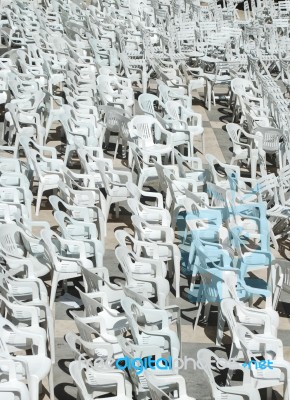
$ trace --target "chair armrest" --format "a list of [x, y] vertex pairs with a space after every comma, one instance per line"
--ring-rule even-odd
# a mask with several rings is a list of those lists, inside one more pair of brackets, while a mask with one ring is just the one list
[[168, 315], [166, 311], [161, 309], [151, 309], [153, 308], [147, 309], [143, 307], [142, 308], [142, 312], [144, 312], [145, 316], [146, 322], [151, 323], [161, 322], [162, 329], [166, 328], [170, 328], [169, 327]]
[[141, 190], [141, 194], [145, 197], [154, 198], [156, 199], [156, 207], [162, 209], [164, 209], [163, 204], [163, 198], [161, 193], [156, 193], [148, 192]]

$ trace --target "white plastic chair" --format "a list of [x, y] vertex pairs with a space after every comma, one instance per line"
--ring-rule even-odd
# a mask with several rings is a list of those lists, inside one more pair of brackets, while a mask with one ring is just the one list
[[[104, 247], [103, 242], [98, 239], [97, 230], [95, 224], [91, 223], [86, 223], [72, 219], [72, 218], [63, 212], [59, 211], [54, 213], [54, 217], [59, 225], [61, 233], [63, 238], [81, 241], [85, 244], [87, 258], [93, 258], [93, 259], [97, 267], [103, 267], [103, 263]], [[104, 239], [104, 227], [102, 227], [103, 231], [102, 236], [103, 241]]]
[[[132, 176], [130, 172], [126, 171], [116, 170], [109, 168], [109, 166], [102, 161], [100, 161], [96, 164], [98, 164], [99, 169], [107, 196], [106, 199], [106, 222], [108, 219], [110, 210], [110, 206], [114, 203], [116, 203], [116, 217], [119, 218], [119, 203], [128, 199], [128, 190], [125, 183], [132, 181]], [[121, 181], [123, 177], [123, 182]]]
[[[176, 137], [183, 134], [184, 135], [189, 131], [188, 153], [189, 157], [193, 157], [194, 141], [195, 137], [200, 136], [202, 137], [202, 153], [205, 154], [205, 147], [204, 130], [202, 124], [202, 118], [201, 114], [196, 113], [186, 108], [178, 101], [168, 101], [165, 105], [165, 107], [167, 114], [167, 121], [170, 125], [174, 133], [173, 141], [177, 141]], [[170, 119], [168, 119], [169, 115]]]
[[91, 316], [99, 316], [105, 319], [107, 328], [109, 333], [117, 336], [123, 333], [127, 330], [127, 320], [124, 313], [110, 307], [107, 295], [107, 293], [99, 291], [100, 292], [85, 293], [78, 289], [80, 296], [84, 306], [84, 316], [88, 317]]
[[60, 211], [60, 208], [64, 207], [66, 213], [75, 219], [79, 221], [84, 221], [82, 222], [90, 223], [94, 222], [97, 224], [104, 224], [104, 217], [102, 211], [98, 207], [85, 205], [81, 206], [77, 206], [66, 202], [59, 197], [54, 195], [49, 197], [49, 200], [52, 206], [54, 211]]
[[30, 394], [26, 384], [18, 380], [16, 371], [17, 365], [12, 359], [0, 360], [0, 374], [2, 378], [0, 385], [0, 396], [6, 399], [17, 400], [30, 400]]
[[[273, 344], [277, 336], [278, 322], [278, 315], [271, 311], [267, 312], [267, 309], [262, 310], [248, 307], [245, 306], [243, 302], [240, 302], [231, 298], [221, 300], [221, 309], [223, 317], [227, 321], [232, 337], [232, 343], [230, 355], [230, 359], [243, 359], [243, 354], [241, 344], [238, 337], [238, 332], [241, 324], [245, 326], [252, 331], [262, 331], [254, 336], [258, 339], [264, 337], [271, 338], [273, 342]], [[255, 346], [251, 347], [249, 342], [249, 348], [254, 354], [256, 350]]]
[[137, 145], [142, 152], [145, 162], [149, 162], [151, 156], [156, 158], [161, 164], [161, 157], [166, 156], [168, 160], [170, 154], [173, 150], [172, 144], [170, 140], [172, 133], [165, 130], [159, 122], [153, 117], [149, 115], [143, 116], [139, 115], [132, 118], [128, 125], [130, 136], [132, 140], [134, 140]]
[[153, 206], [141, 204], [143, 203], [139, 202], [141, 201], [134, 198], [127, 199], [127, 203], [133, 215], [137, 215], [144, 220], [149, 223], [158, 223], [162, 225], [163, 226], [168, 226], [168, 228], [171, 224], [171, 217], [169, 211], [163, 208], [158, 208]]
[[[147, 309], [143, 306], [141, 306], [131, 298], [127, 297], [122, 300], [122, 306], [128, 319], [129, 325], [134, 342], [139, 345], [152, 345], [161, 347], [162, 351], [167, 353], [175, 360], [180, 354], [180, 344], [176, 333], [171, 330], [169, 326], [168, 316], [165, 310], [157, 309]], [[152, 328], [156, 320], [162, 323], [155, 329]], [[138, 318], [142, 318], [144, 322], [142, 325], [138, 322]]]
[[39, 180], [35, 212], [38, 217], [39, 214], [43, 192], [49, 190], [58, 188], [58, 184], [60, 179], [62, 179], [63, 175], [62, 171], [63, 163], [61, 160], [55, 160], [49, 159], [42, 157], [40, 153], [32, 149], [31, 150], [31, 160], [34, 166], [35, 176]]
[[114, 393], [114, 395], [107, 397], [108, 399], [125, 400], [132, 400], [132, 394], [125, 382], [125, 377], [121, 370], [114, 370], [96, 369], [92, 367], [89, 367], [87, 363], [81, 360], [70, 362], [69, 369], [70, 373], [78, 389], [78, 394], [80, 399], [93, 400], [100, 397], [93, 394], [96, 392], [101, 394], [107, 394]]
[[261, 400], [261, 398], [258, 389], [252, 386], [250, 378], [250, 371], [242, 367], [237, 363], [234, 364], [234, 368], [238, 370], [242, 370], [244, 374], [242, 384], [238, 386], [223, 386], [216, 383], [214, 375], [212, 369], [213, 363], [212, 361], [213, 359], [215, 364], [219, 365], [219, 359], [213, 352], [208, 349], [202, 349], [198, 351], [197, 356], [199, 362], [203, 370], [206, 375], [209, 382], [213, 399], [217, 400], [221, 398], [221, 396], [229, 400], [246, 400], [250, 399], [257, 400]]
[[95, 221], [95, 223], [92, 223], [78, 220], [73, 218], [66, 213], [62, 211], [57, 211], [53, 214], [60, 227], [63, 231], [62, 235], [66, 238], [64, 233], [67, 232], [67, 236], [71, 236], [77, 240], [81, 239], [94, 240], [98, 240], [104, 245], [105, 236], [104, 223], [104, 217], [102, 221]]
[[45, 276], [50, 271], [50, 267], [46, 265], [46, 261], [44, 255], [44, 247], [38, 238], [31, 234], [29, 234], [20, 227], [15, 224], [7, 224], [1, 226], [0, 235], [0, 248], [1, 254], [5, 259], [11, 269], [17, 268], [25, 262], [29, 263], [32, 266], [35, 276], [40, 277]]
[[[86, 342], [90, 343], [91, 350], [94, 345], [96, 345], [96, 352], [98, 355], [99, 343], [111, 344], [113, 352], [112, 357], [113, 359], [117, 359], [123, 356], [122, 350], [117, 337], [112, 330], [109, 334], [109, 330], [107, 328], [107, 323], [106, 319], [100, 316], [81, 317], [75, 314], [76, 313], [71, 313], [74, 318], [76, 325], [82, 339]], [[99, 350], [99, 352], [104, 353]]]
[[[2, 355], [6, 358], [13, 360], [20, 365], [19, 375], [21, 380], [26, 380], [28, 384], [29, 392], [31, 400], [39, 400], [39, 385], [44, 378], [48, 375], [49, 379], [50, 398], [54, 400], [53, 372], [51, 366], [51, 360], [46, 356], [45, 339], [41, 336], [33, 332], [33, 330], [22, 328], [17, 328], [9, 321], [1, 316], [0, 319], [1, 345], [2, 351]], [[14, 356], [9, 353], [17, 349], [32, 349], [32, 355], [18, 355]]]
[[252, 361], [259, 362], [259, 361], [253, 352], [249, 348], [249, 343], [255, 348], [257, 353], [262, 355], [263, 359], [269, 359], [269, 355], [271, 355], [272, 365], [273, 370], [269, 369], [258, 371], [254, 368], [250, 369], [250, 377], [249, 382], [258, 389], [267, 388], [267, 399], [271, 399], [272, 395], [272, 387], [282, 384], [284, 386], [283, 397], [285, 400], [290, 398], [289, 389], [289, 380], [288, 376], [290, 367], [289, 362], [284, 359], [283, 352], [283, 344], [281, 340], [267, 337], [259, 337], [253, 333], [247, 328], [244, 326], [240, 326], [237, 333], [240, 342], [243, 350], [244, 359], [246, 363], [251, 363]]
[[156, 112], [157, 114], [156, 108], [158, 109], [162, 108], [163, 110], [161, 111], [164, 111], [164, 105], [157, 96], [147, 93], [142, 93], [138, 98], [138, 102], [139, 106], [143, 112], [144, 114], [154, 116], [152, 117], [156, 118]]
[[[53, 365], [55, 362], [55, 351], [54, 328], [54, 323], [49, 304], [47, 292], [46, 288], [42, 280], [34, 276], [31, 266], [25, 262], [19, 268], [3, 273], [0, 285], [2, 295], [16, 306], [20, 308], [15, 315], [15, 317], [23, 326], [38, 322], [42, 326], [46, 329], [47, 337], [49, 343], [50, 357]], [[36, 311], [31, 311], [31, 322], [29, 316], [29, 311], [26, 315], [26, 306], [31, 310], [32, 308]], [[23, 307], [23, 312], [21, 311], [21, 307]]]
[[108, 304], [111, 309], [118, 310], [121, 308], [121, 301], [124, 296], [123, 288], [119, 284], [111, 283], [109, 277], [109, 271], [105, 267], [101, 269], [96, 269], [90, 270], [82, 266], [82, 272], [85, 282], [85, 288], [87, 293], [98, 293], [102, 292], [107, 296]]
[[[128, 262], [128, 256], [129, 256], [127, 248], [120, 247], [116, 247], [115, 253], [117, 258], [121, 265], [124, 274], [126, 279], [126, 287], [138, 293], [148, 296], [149, 299], [153, 297], [157, 298], [157, 304], [162, 308], [166, 306], [169, 292], [169, 285], [168, 281], [164, 278], [162, 272], [160, 268], [160, 261], [155, 260], [151, 260], [151, 264], [155, 264], [158, 268], [155, 268], [155, 277], [149, 277], [147, 272], [144, 278], [141, 275], [139, 278], [137, 273], [134, 275], [131, 268]], [[154, 269], [150, 265], [150, 270]], [[138, 268], [137, 268], [136, 272], [138, 272]]]
[[61, 281], [81, 276], [81, 265], [91, 268], [93, 267], [92, 262], [86, 258], [86, 253], [85, 244], [80, 241], [63, 239], [51, 230], [46, 229], [41, 231], [41, 235], [43, 242], [52, 270], [52, 278], [50, 298], [50, 306], [52, 310], [55, 299], [58, 282]]
[[173, 397], [177, 400], [194, 400], [196, 399], [187, 395], [186, 384], [185, 379], [180, 375], [175, 375], [171, 377], [168, 375], [163, 376], [152, 373], [152, 371], [147, 369], [144, 373], [148, 385], [152, 400], [167, 400], [171, 399], [170, 394], [173, 391], [178, 393], [177, 397], [175, 396]]
[[112, 105], [123, 106], [126, 111], [129, 115], [133, 115], [134, 105], [134, 96], [133, 91], [131, 87], [125, 86], [120, 82], [116, 76], [104, 75], [99, 75], [97, 78], [98, 90], [99, 94], [104, 105]]
[[[262, 175], [266, 175], [266, 153], [263, 147], [263, 140], [262, 135], [257, 134], [253, 135], [246, 132], [237, 124], [230, 123], [226, 125], [226, 129], [233, 144], [233, 156], [231, 160], [231, 164], [235, 164], [242, 161], [243, 162], [250, 166], [251, 174], [251, 179], [256, 179], [257, 171], [257, 165], [260, 164], [260, 170]], [[241, 137], [247, 137], [247, 142], [241, 140]]]

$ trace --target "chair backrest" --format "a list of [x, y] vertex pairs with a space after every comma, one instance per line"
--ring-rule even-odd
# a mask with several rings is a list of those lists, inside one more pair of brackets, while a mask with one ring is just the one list
[[[121, 266], [121, 267], [126, 279], [126, 285], [135, 289], [136, 291], [145, 293], [148, 292], [152, 293], [154, 290], [152, 287], [151, 283], [146, 284], [148, 285], [140, 284], [141, 282], [136, 283], [136, 281], [133, 277], [132, 271], [131, 271], [129, 262], [128, 255], [129, 252], [127, 248], [122, 246], [120, 246], [115, 249], [115, 254]], [[148, 286], [148, 290], [146, 289]]]
[[[155, 160], [154, 159], [154, 164], [158, 175], [160, 188], [163, 193], [167, 194], [167, 190], [169, 189], [167, 181], [165, 177], [165, 170], [164, 166], [159, 163]], [[166, 204], [168, 204], [168, 200], [166, 196]]]
[[81, 352], [82, 348], [81, 349], [82, 343], [82, 339], [78, 335], [73, 332], [68, 332], [65, 336], [65, 340], [74, 354], [75, 358], [75, 360], [85, 359], [86, 356], [87, 355]]
[[100, 231], [99, 224], [81, 222], [74, 219], [64, 212], [62, 211], [57, 211], [54, 213], [54, 217], [59, 225], [62, 233], [63, 237], [68, 239], [71, 238], [75, 238], [78, 240], [86, 239], [100, 241], [98, 240], [104, 241], [104, 232]]
[[166, 102], [165, 107], [167, 114], [175, 121], [179, 121], [183, 120], [182, 115], [182, 111], [184, 107], [182, 105], [179, 101], [170, 101], [170, 100]]
[[152, 400], [170, 400], [170, 399], [169, 395], [165, 393], [162, 389], [158, 387], [156, 383], [154, 383], [154, 377], [150, 370], [146, 370], [144, 373], [150, 393], [151, 397]]
[[0, 234], [0, 251], [7, 255], [15, 257], [25, 257], [25, 253], [22, 251], [23, 245], [21, 234], [22, 229], [15, 224], [4, 224], [6, 225], [1, 225]]
[[223, 277], [223, 273], [220, 269], [214, 268], [209, 268], [204, 265], [199, 265], [199, 271], [201, 276], [202, 282], [201, 286], [202, 292], [199, 301], [204, 301], [214, 303], [218, 303], [224, 298], [229, 297], [229, 292], [224, 282]]
[[20, 113], [19, 109], [17, 105], [18, 104], [10, 103], [5, 105], [6, 108], [9, 112], [13, 122], [13, 126], [14, 126], [17, 132], [19, 132], [21, 129], [19, 121]]
[[[198, 157], [187, 157], [182, 154], [176, 149], [175, 148], [174, 153], [178, 167], [178, 171], [179, 175], [182, 179], [186, 177], [186, 173], [185, 166], [190, 171], [194, 171], [199, 170], [199, 171], [203, 170], [201, 159]], [[194, 165], [190, 165], [190, 161], [192, 164]], [[205, 173], [207, 172], [206, 170]]]
[[120, 132], [121, 126], [124, 120], [128, 122], [131, 120], [125, 110], [118, 108], [110, 106], [100, 106], [99, 109], [100, 112], [104, 112], [105, 116], [104, 121], [105, 124], [107, 129], [112, 132]]
[[264, 176], [257, 180], [254, 188], [257, 193], [259, 198], [261, 201], [266, 200], [273, 200], [274, 198], [275, 203], [279, 203], [278, 195], [278, 191], [279, 185], [278, 178], [274, 175], [276, 174], [272, 173], [265, 176]]
[[227, 201], [228, 197], [227, 190], [213, 183], [209, 182], [207, 184], [207, 190], [208, 194], [211, 199], [211, 205], [214, 206], [222, 207], [226, 207], [228, 206]]
[[29, 400], [30, 396], [29, 391], [25, 383], [21, 382], [17, 373], [16, 372], [16, 364], [12, 358], [8, 359], [4, 359], [0, 360], [0, 377], [1, 381], [0, 386], [0, 397], [6, 400]]
[[142, 293], [137, 293], [133, 290], [127, 287], [124, 287], [123, 289], [125, 295], [133, 300], [141, 306], [145, 306], [146, 308], [158, 309], [160, 308], [146, 297], [141, 294]]
[[82, 273], [86, 282], [87, 286], [87, 289], [89, 293], [101, 291], [106, 284], [106, 282], [109, 282], [109, 272], [106, 268], [102, 268], [98, 271], [100, 275], [94, 271], [94, 272], [82, 266]]
[[34, 168], [35, 173], [40, 181], [43, 180], [45, 173], [44, 174], [40, 167], [41, 158], [41, 154], [37, 151], [33, 149], [31, 149], [30, 152], [30, 158], [33, 165], [33, 170]]
[[218, 362], [218, 358], [211, 350], [207, 349], [200, 349], [197, 353], [197, 359], [203, 371], [206, 375], [209, 381], [213, 398], [217, 398], [218, 394], [218, 389], [212, 370], [212, 358], [216, 363]]
[[131, 138], [138, 137], [138, 146], [141, 148], [145, 148], [149, 146], [154, 146], [154, 132], [156, 136], [156, 133], [154, 129], [158, 122], [153, 116], [149, 115], [138, 115], [134, 117], [128, 124], [129, 132]]
[[[46, 253], [50, 261], [53, 268], [57, 268], [59, 261], [57, 255], [58, 251], [62, 250], [61, 249], [61, 245], [59, 241], [60, 238], [56, 233], [49, 229], [43, 229], [41, 232], [41, 236]], [[52, 241], [54, 236], [56, 240]]]
[[[137, 358], [141, 359], [147, 356], [151, 356], [156, 355], [157, 359], [158, 349], [156, 346], [140, 346], [138, 344], [134, 344], [131, 340], [125, 339], [124, 337], [120, 337], [119, 340], [124, 356], [130, 360], [130, 365], [134, 364], [133, 360]], [[129, 371], [130, 377], [136, 390], [138, 394], [141, 398], [149, 397], [150, 394], [146, 379], [142, 370], [137, 373], [137, 368], [130, 368]], [[149, 351], [151, 347], [152, 351]]]
[[142, 207], [142, 203], [138, 200], [134, 198], [129, 198], [131, 199], [127, 199], [127, 203], [132, 213], [132, 214], [139, 215], [140, 215], [140, 212], [143, 212], [139, 209]]
[[121, 304], [124, 311], [128, 320], [128, 321], [133, 339], [136, 344], [142, 344], [142, 341], [137, 322], [138, 318], [142, 318], [142, 313], [141, 306], [137, 303], [131, 298], [125, 296], [122, 300]]
[[240, 139], [241, 133], [243, 130], [241, 126], [237, 124], [233, 123], [229, 123], [226, 125], [226, 129], [229, 136], [233, 143], [234, 147], [234, 149], [237, 148], [237, 144], [240, 145]]
[[144, 113], [144, 114], [154, 116], [152, 117], [156, 117], [156, 112], [155, 107], [163, 104], [158, 97], [152, 94], [144, 93], [138, 97], [138, 103], [141, 109]]
[[91, 395], [89, 393], [90, 389], [89, 385], [87, 385], [86, 381], [86, 377], [87, 363], [83, 361], [79, 360], [78, 360], [71, 362], [69, 365], [69, 371], [71, 376], [73, 380], [77, 386], [80, 397], [81, 400], [87, 399], [91, 399]]
[[102, 323], [104, 328], [105, 327], [105, 323], [103, 319], [100, 318], [95, 316], [94, 318], [94, 322], [91, 322], [92, 327], [87, 323], [86, 322], [87, 317], [80, 317], [74, 313], [72, 312], [71, 314], [73, 317], [81, 338], [85, 341], [89, 343], [93, 343], [94, 339], [99, 339], [101, 334], [101, 325]]
[[227, 322], [229, 328], [231, 333], [233, 343], [234, 343], [237, 348], [240, 348], [240, 345], [239, 340], [237, 336], [237, 331], [239, 328], [239, 324], [238, 320], [239, 312], [242, 313], [242, 310], [239, 301], [236, 299], [230, 298], [226, 298], [221, 300], [221, 310], [224, 317]]
[[115, 253], [117, 258], [120, 263], [125, 274], [129, 274], [131, 277], [132, 273], [133, 265], [136, 262], [135, 259], [136, 256], [133, 251], [131, 251], [126, 247], [120, 246], [115, 249]]
[[[111, 182], [112, 173], [110, 172], [110, 168], [108, 164], [104, 161], [102, 160], [98, 160], [97, 163], [102, 180], [102, 182], [107, 194], [109, 195], [112, 191], [112, 180]], [[110, 176], [111, 174], [111, 178]]]
[[139, 148], [135, 143], [131, 142], [129, 146], [133, 156], [134, 162], [134, 168], [136, 169], [138, 176], [142, 176], [141, 175], [143, 171], [144, 163], [146, 169], [146, 164], [144, 162], [142, 152]]
[[34, 164], [32, 160], [32, 156], [31, 151], [33, 149], [37, 151], [40, 155], [47, 157], [49, 152], [49, 154], [50, 158], [54, 158], [57, 159], [57, 154], [55, 149], [51, 147], [45, 146], [41, 146], [38, 144], [31, 138], [24, 135], [21, 135], [19, 142], [19, 143], [23, 148], [25, 155], [27, 161], [29, 165], [29, 167], [33, 174], [34, 168]]
[[142, 195], [141, 191], [138, 187], [138, 186], [134, 184], [135, 183], [129, 181], [129, 182], [126, 183], [126, 188], [127, 186], [128, 191], [132, 198], [136, 198], [137, 200], [141, 200], [140, 199]]
[[106, 294], [110, 308], [115, 308], [113, 309], [120, 308], [121, 300], [124, 296], [124, 294], [122, 286], [115, 284], [110, 282], [108, 269], [105, 267], [99, 268], [96, 270], [94, 272], [82, 266], [82, 273], [87, 284], [89, 294], [90, 293], [99, 292], [103, 292]]
[[[238, 166], [234, 165], [230, 165], [223, 163], [220, 161], [214, 156], [210, 154], [206, 154], [206, 161], [207, 159], [209, 165], [209, 169], [213, 178], [213, 182], [218, 186], [225, 188], [230, 188], [230, 183], [228, 179], [227, 172], [228, 171], [234, 171], [236, 174], [236, 179], [239, 180], [240, 176], [240, 169]], [[219, 173], [216, 168], [218, 167], [221, 171]], [[224, 173], [222, 172], [224, 169]]]
[[160, 100], [165, 104], [166, 104], [166, 102], [170, 100], [170, 96], [169, 95], [170, 89], [165, 83], [158, 79], [157, 81], [158, 85], [158, 89], [159, 95]]
[[93, 298], [88, 296], [87, 294], [83, 292], [78, 288], [77, 288], [81, 298], [84, 308], [85, 316], [97, 316], [98, 314], [98, 309], [100, 305], [100, 303]]
[[55, 213], [56, 212], [64, 209], [66, 213], [73, 216], [76, 220], [86, 221], [87, 222], [91, 222], [93, 219], [89, 212], [89, 209], [84, 207], [76, 206], [70, 204], [66, 202], [61, 198], [58, 196], [53, 195], [49, 196], [49, 201]]

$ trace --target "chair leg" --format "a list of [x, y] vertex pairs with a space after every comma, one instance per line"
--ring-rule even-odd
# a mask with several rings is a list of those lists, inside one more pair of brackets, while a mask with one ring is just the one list
[[225, 322], [225, 320], [221, 311], [221, 309], [219, 306], [218, 319], [217, 333], [216, 338], [216, 344], [217, 346], [221, 346], [222, 339], [223, 337]]
[[196, 318], [194, 326], [193, 333], [194, 333], [198, 324], [199, 318], [201, 313], [202, 305], [201, 299], [200, 298], [200, 302]]
[[156, 303], [160, 306], [158, 307], [164, 308], [168, 306], [169, 304], [169, 296], [162, 294], [164, 293], [158, 292], [158, 303]]
[[211, 111], [211, 98], [212, 94], [211, 85], [209, 81], [207, 83], [207, 105], [208, 111]]
[[143, 176], [142, 174], [140, 175], [139, 176], [138, 185], [137, 185], [140, 190], [142, 190], [145, 182], [146, 180], [143, 173]]
[[114, 161], [116, 159], [118, 151], [119, 141], [119, 134], [116, 142], [116, 144], [114, 154]]
[[39, 385], [42, 383], [40, 382], [38, 377], [34, 375], [30, 375], [28, 378], [28, 384], [30, 395], [30, 400], [39, 400]]
[[273, 230], [269, 221], [270, 235], [270, 237], [273, 245], [275, 249], [276, 250], [278, 251], [279, 250], [279, 246], [274, 234]]
[[47, 140], [47, 139], [49, 135], [50, 130], [53, 122], [53, 117], [52, 117], [49, 115], [46, 126], [45, 133], [45, 144]]
[[111, 196], [108, 195], [106, 201], [106, 224], [107, 222], [109, 217], [111, 204], [112, 204], [112, 200]]
[[37, 196], [36, 205], [35, 215], [37, 216], [39, 215], [40, 207], [42, 199], [43, 191], [43, 186], [40, 182], [39, 184]]
[[132, 166], [132, 172], [134, 168], [134, 163], [132, 151], [129, 145], [128, 154], [128, 165], [131, 166]]
[[207, 81], [204, 87], [204, 102], [206, 107], [207, 107]]
[[205, 305], [204, 316], [204, 321], [207, 323], [209, 316], [211, 305], [210, 303], [206, 303]]
[[214, 107], [216, 105], [215, 96], [214, 89], [213, 86], [211, 90], [213, 101]]
[[[179, 254], [173, 254], [174, 267], [175, 281], [176, 298], [179, 298], [180, 296], [180, 270], [181, 258]], [[177, 253], [174, 250], [173, 248], [173, 253]]]
[[127, 156], [127, 140], [123, 138], [122, 139], [122, 157], [124, 160]]
[[[238, 354], [238, 351], [234, 344], [232, 344], [231, 352], [230, 353], [229, 360], [231, 360], [231, 361], [237, 358]], [[230, 386], [230, 382], [232, 378], [233, 372], [232, 368], [231, 370], [230, 368], [228, 371], [226, 383], [227, 386]]]
[[174, 208], [173, 212], [172, 213], [172, 222], [171, 226], [174, 231], [177, 223], [178, 217], [180, 210], [181, 207], [176, 206], [178, 207]]
[[64, 158], [64, 165], [67, 166], [69, 159], [71, 151], [72, 151], [71, 146], [72, 145], [67, 144]]
[[109, 144], [110, 134], [110, 130], [106, 129], [105, 135], [105, 139], [104, 146], [106, 148], [108, 148]]
[[53, 307], [56, 295], [57, 287], [59, 279], [59, 272], [55, 271], [53, 272], [53, 276], [51, 284], [50, 302], [50, 308], [53, 309]]
[[46, 308], [46, 321], [47, 321], [46, 325], [47, 335], [49, 339], [49, 346], [50, 358], [53, 365], [55, 362], [55, 349], [54, 330], [54, 321], [50, 308]]
[[52, 364], [51, 369], [48, 376], [49, 386], [50, 400], [54, 400], [55, 396], [54, 398], [54, 385], [53, 370], [53, 366]]
[[115, 203], [115, 210], [116, 218], [119, 218], [119, 202]]

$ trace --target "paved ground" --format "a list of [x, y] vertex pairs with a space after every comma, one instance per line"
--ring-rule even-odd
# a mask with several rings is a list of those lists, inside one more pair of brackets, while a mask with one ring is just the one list
[[[55, 393], [57, 400], [71, 400], [76, 399], [76, 391], [69, 373], [68, 366], [73, 356], [64, 340], [64, 335], [69, 331], [76, 331], [75, 325], [69, 314], [70, 309], [74, 309], [75, 302], [79, 302], [75, 286], [82, 286], [78, 279], [68, 283], [68, 292], [69, 296], [64, 298], [60, 290], [55, 304], [55, 317], [56, 349], [57, 361], [54, 367]], [[182, 337], [183, 355], [195, 358], [198, 350], [205, 347], [216, 348], [214, 344], [216, 331], [216, 313], [212, 314], [207, 326], [199, 326], [193, 336], [193, 325], [197, 310], [197, 307], [190, 302], [184, 290], [190, 286], [187, 279], [181, 278], [181, 298], [177, 300], [172, 293], [170, 299], [170, 304], [178, 304], [182, 312]], [[193, 110], [202, 114], [206, 138], [206, 153], [214, 154], [222, 161], [229, 162], [231, 155], [231, 144], [224, 129], [225, 123], [231, 120], [231, 116], [225, 102], [218, 102], [210, 113], [205, 110], [202, 98], [197, 95], [193, 103]], [[107, 266], [114, 281], [122, 280], [122, 274], [118, 267], [114, 252], [116, 241], [114, 235], [115, 229], [124, 228], [130, 230], [130, 216], [127, 210], [122, 207], [118, 221], [112, 214], [108, 224], [108, 234], [106, 240], [105, 266]], [[210, 392], [209, 385], [201, 370], [188, 369], [179, 371], [186, 379], [188, 394], [199, 400], [210, 400]], [[288, 333], [290, 326], [289, 319], [290, 309], [289, 305], [290, 297], [283, 294], [279, 305], [280, 323], [278, 336], [283, 340], [285, 357], [290, 361], [290, 338]], [[34, 219], [48, 221], [52, 227], [56, 225], [48, 202], [45, 196], [39, 217]], [[49, 145], [55, 147], [60, 150], [60, 139], [59, 132], [57, 129], [53, 134]], [[224, 341], [227, 345], [223, 348], [218, 350], [218, 355], [225, 356], [229, 348], [229, 333], [226, 332]], [[127, 168], [125, 163], [118, 158], [114, 164], [115, 168]], [[113, 158], [114, 145], [112, 145], [105, 156]], [[274, 390], [273, 398], [278, 399], [283, 398]], [[47, 393], [44, 389], [41, 399], [47, 399]], [[197, 149], [201, 148], [201, 143], [197, 141]], [[64, 304], [68, 300], [72, 300], [73, 304]], [[47, 288], [50, 289], [50, 282], [47, 280]], [[204, 161], [204, 154], [198, 153]], [[279, 254], [275, 254], [277, 258], [281, 258]], [[154, 190], [154, 183], [150, 190]], [[82, 312], [80, 308], [75, 312]], [[112, 142], [117, 138], [112, 137]], [[284, 247], [289, 247], [287, 242]]]

